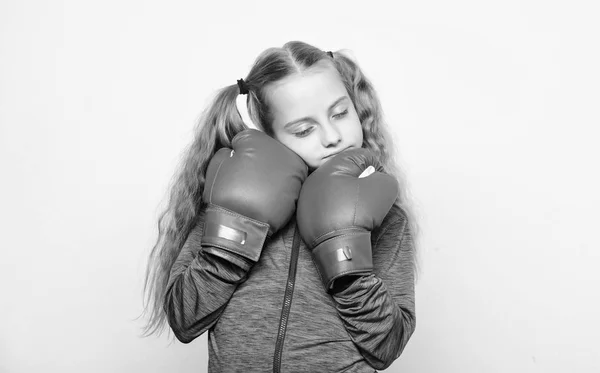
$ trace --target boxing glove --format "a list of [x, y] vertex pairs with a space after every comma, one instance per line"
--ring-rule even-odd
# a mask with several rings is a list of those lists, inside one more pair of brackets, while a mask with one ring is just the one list
[[[338, 154], [314, 171], [305, 181], [300, 192], [296, 214], [298, 227], [304, 242], [311, 250], [313, 258], [326, 290], [331, 291], [335, 281], [349, 275], [361, 275], [371, 273], [373, 269], [371, 243], [371, 231], [380, 225], [392, 206], [398, 195], [399, 190], [397, 179], [384, 173], [383, 168], [374, 155], [368, 149], [348, 149]], [[375, 171], [367, 177], [359, 177], [371, 165]]]
[[204, 251], [224, 258], [246, 269], [259, 259], [265, 240], [285, 225], [294, 214], [301, 186], [308, 174], [307, 165], [298, 155], [281, 143], [262, 132], [254, 129], [248, 129], [237, 134], [232, 140], [232, 148], [220, 148], [210, 160], [206, 173], [206, 179], [202, 199], [207, 205], [202, 242]]

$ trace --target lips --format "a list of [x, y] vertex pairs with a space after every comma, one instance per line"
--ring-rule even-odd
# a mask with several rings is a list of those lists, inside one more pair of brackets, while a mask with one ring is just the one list
[[352, 147], [347, 147], [349, 148], [346, 148], [338, 152], [328, 155], [322, 158], [325, 159], [329, 159], [342, 152]]
[[339, 152], [337, 153], [331, 154], [327, 156], [326, 156], [322, 158], [327, 160], [332, 158], [336, 155], [340, 153]]

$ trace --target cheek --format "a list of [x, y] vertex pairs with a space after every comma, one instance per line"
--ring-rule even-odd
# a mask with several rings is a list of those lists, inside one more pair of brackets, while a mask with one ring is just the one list
[[362, 145], [363, 135], [363, 129], [358, 117], [352, 118], [352, 121], [345, 127], [347, 132], [346, 133], [348, 137], [348, 140], [359, 144]]
[[355, 131], [360, 132], [362, 137], [362, 126], [360, 122], [360, 120], [357, 113], [355, 109], [353, 107], [351, 119], [352, 121], [352, 126], [351, 126], [354, 132]]
[[321, 146], [319, 141], [316, 141], [316, 137], [314, 138], [309, 138], [299, 141], [295, 142], [293, 150], [307, 165], [311, 169], [316, 169], [320, 164], [321, 160], [322, 159], [318, 157], [322, 152], [320, 148]]
[[315, 154], [319, 154], [314, 149], [314, 145], [310, 139], [296, 139], [289, 135], [285, 135], [280, 137], [275, 135], [275, 139], [276, 139], [288, 147], [292, 151], [298, 155], [309, 167], [314, 167], [316, 161]]
[[315, 150], [314, 146], [307, 141], [307, 143], [299, 149], [297, 153], [304, 161], [309, 167], [316, 167], [320, 159], [317, 159], [317, 154], [319, 154], [319, 152]]

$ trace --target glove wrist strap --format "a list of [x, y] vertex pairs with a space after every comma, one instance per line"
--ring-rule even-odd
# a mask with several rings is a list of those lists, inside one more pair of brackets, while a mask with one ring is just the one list
[[236, 254], [253, 262], [257, 262], [260, 256], [269, 231], [269, 224], [252, 219], [216, 205], [209, 204], [206, 210], [204, 227], [202, 241], [202, 246], [208, 245], [212, 247], [212, 250], [205, 247], [205, 251], [210, 251], [217, 248]]
[[369, 231], [361, 230], [348, 230], [340, 235], [323, 242], [313, 249], [313, 258], [321, 277], [327, 291], [331, 289], [334, 281], [338, 278], [348, 275], [366, 274], [372, 272], [373, 267], [372, 260], [371, 238]]

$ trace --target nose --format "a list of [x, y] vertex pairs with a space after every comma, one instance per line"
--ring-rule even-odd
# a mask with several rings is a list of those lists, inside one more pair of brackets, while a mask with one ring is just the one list
[[325, 147], [336, 145], [341, 142], [341, 134], [338, 128], [333, 124], [329, 121], [324, 121], [322, 127], [321, 137], [322, 145]]

